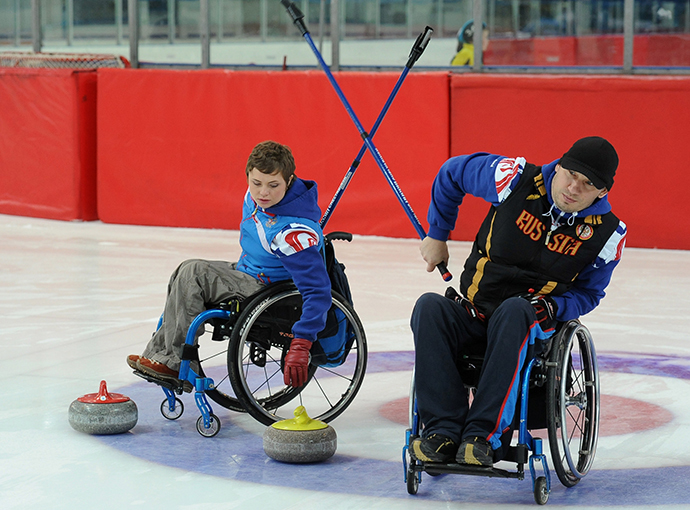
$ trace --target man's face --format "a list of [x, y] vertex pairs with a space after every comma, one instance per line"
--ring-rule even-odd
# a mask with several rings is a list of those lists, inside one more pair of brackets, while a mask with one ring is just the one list
[[608, 193], [608, 189], [598, 189], [584, 174], [563, 168], [559, 163], [556, 167], [556, 174], [552, 181], [551, 191], [554, 202], [561, 211], [568, 213], [572, 213], [581, 211], [587, 208], [598, 198], [602, 198]]
[[250, 194], [256, 203], [261, 207], [265, 209], [277, 204], [282, 200], [286, 193], [287, 189], [287, 184], [281, 173], [277, 171], [271, 174], [265, 174], [254, 167], [248, 174], [247, 178]]

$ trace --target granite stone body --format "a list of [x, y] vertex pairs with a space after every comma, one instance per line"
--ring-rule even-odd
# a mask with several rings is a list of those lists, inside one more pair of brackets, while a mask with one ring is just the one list
[[289, 463], [307, 463], [320, 462], [329, 458], [335, 453], [337, 446], [337, 436], [334, 428], [330, 426], [317, 430], [281, 430], [270, 426], [266, 428], [263, 437], [263, 447], [266, 454], [271, 458], [277, 461]]
[[84, 403], [76, 400], [71, 403], [69, 410], [69, 423], [75, 430], [89, 434], [116, 434], [123, 433], [131, 429], [136, 425], [138, 418], [138, 410], [136, 404], [131, 399], [125, 402], [101, 404], [93, 403]]
[[69, 423], [75, 430], [90, 434], [118, 434], [128, 431], [136, 425], [138, 418], [138, 410], [136, 404], [129, 397], [116, 393], [108, 393], [106, 381], [101, 381], [98, 392], [84, 395], [71, 403], [68, 414]]

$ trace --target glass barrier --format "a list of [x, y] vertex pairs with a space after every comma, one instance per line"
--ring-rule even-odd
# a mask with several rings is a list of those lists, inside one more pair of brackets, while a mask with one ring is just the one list
[[[617, 68], [624, 66], [625, 4], [632, 4], [632, 66], [664, 72], [664, 68], [690, 68], [690, 0], [490, 0], [483, 0], [483, 17], [489, 42], [484, 51], [482, 65], [489, 70], [508, 67], [531, 68], [536, 72], [560, 67]], [[428, 25], [434, 28], [433, 40], [418, 63], [419, 67], [448, 67], [464, 43], [457, 34], [473, 15], [474, 0], [338, 0], [340, 21], [338, 49], [339, 64], [345, 67], [390, 67], [404, 64], [414, 38]], [[210, 64], [225, 66], [316, 66], [316, 60], [278, 0], [209, 0], [208, 28], [210, 44]], [[40, 0], [43, 52], [99, 52], [129, 56], [129, 0]], [[138, 60], [145, 64], [202, 64], [201, 0], [138, 0], [139, 38]], [[0, 50], [32, 50], [32, 0], [0, 0]], [[331, 0], [297, 0], [311, 34], [328, 64], [331, 59]]]

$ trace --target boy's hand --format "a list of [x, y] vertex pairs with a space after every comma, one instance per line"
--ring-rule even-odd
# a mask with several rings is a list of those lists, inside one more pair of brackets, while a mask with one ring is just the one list
[[301, 386], [306, 383], [308, 377], [309, 357], [309, 352], [312, 345], [311, 341], [299, 338], [294, 338], [291, 343], [289, 351], [285, 357], [284, 374], [284, 384], [292, 386], [296, 388]]

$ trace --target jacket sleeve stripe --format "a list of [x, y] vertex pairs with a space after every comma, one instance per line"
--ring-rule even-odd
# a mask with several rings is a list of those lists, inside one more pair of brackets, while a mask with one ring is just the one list
[[618, 227], [610, 237], [603, 248], [598, 257], [606, 264], [610, 262], [620, 260], [626, 242], [627, 228], [624, 222], [620, 221]]
[[496, 165], [495, 175], [496, 191], [498, 196], [499, 202], [502, 202], [509, 196], [512, 189], [511, 185], [516, 177], [521, 173], [525, 165], [526, 161], [524, 158], [518, 157], [520, 158], [504, 158]]
[[312, 246], [317, 246], [319, 241], [319, 236], [314, 230], [305, 225], [301, 224], [291, 223], [275, 236], [271, 244], [271, 248], [276, 255], [280, 256], [288, 256], [301, 251]]

